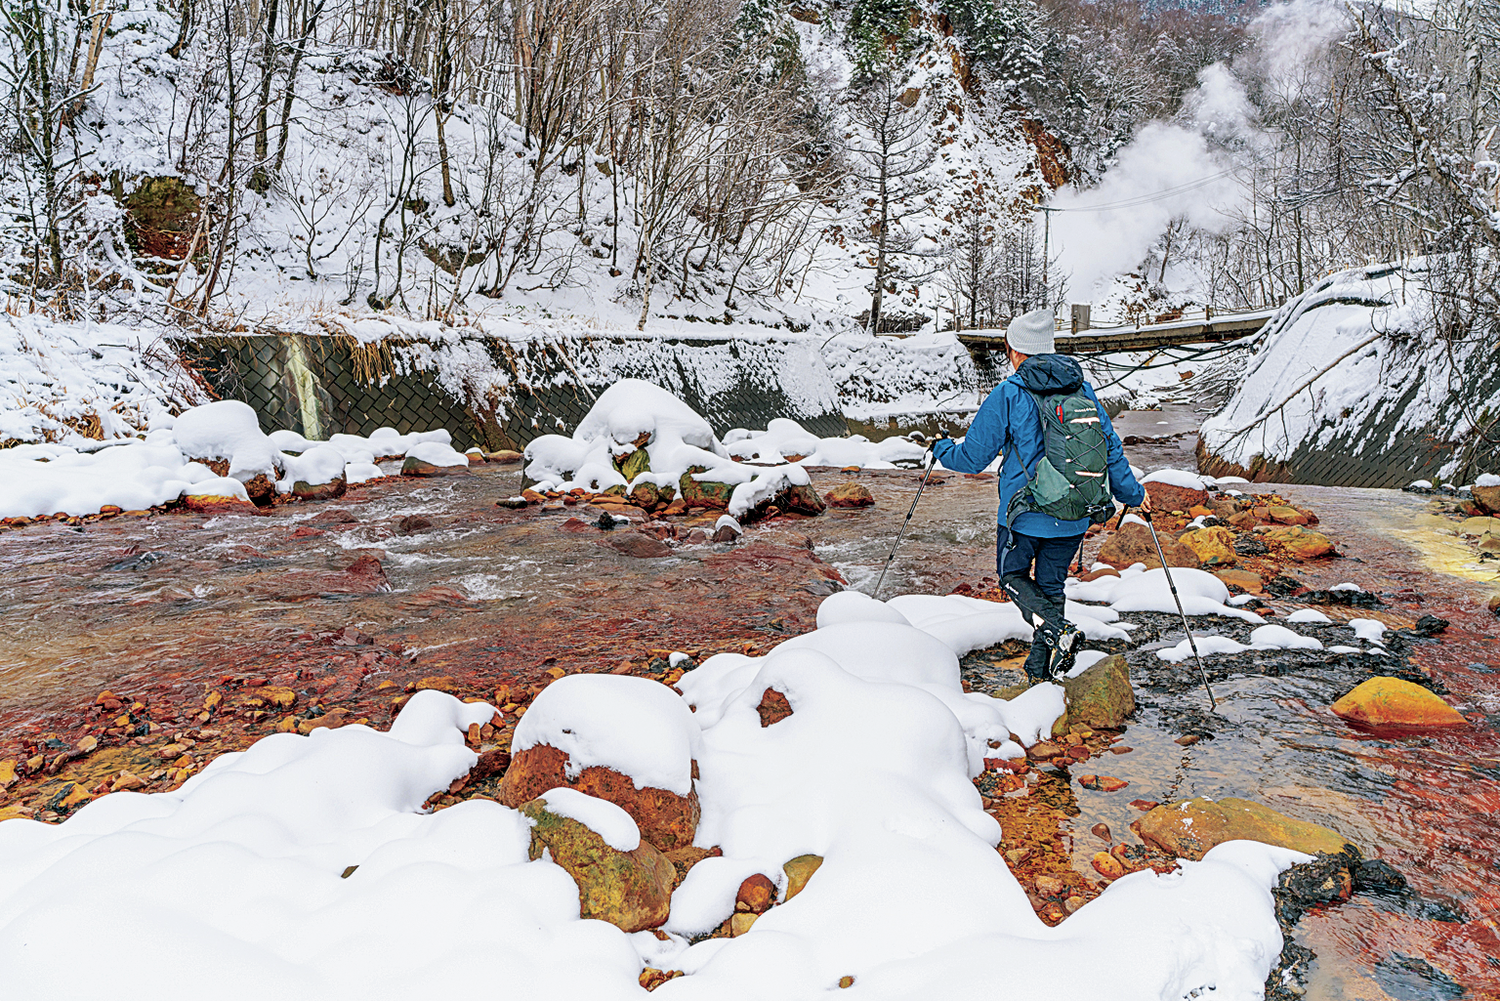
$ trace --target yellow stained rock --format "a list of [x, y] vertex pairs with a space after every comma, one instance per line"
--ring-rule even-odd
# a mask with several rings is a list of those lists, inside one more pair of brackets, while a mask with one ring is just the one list
[[204, 710], [208, 711], [212, 711], [218, 707], [223, 701], [223, 696], [222, 691], [216, 690], [209, 693], [203, 705]]
[[1157, 806], [1131, 825], [1132, 830], [1147, 843], [1182, 858], [1197, 860], [1216, 845], [1233, 840], [1251, 840], [1313, 854], [1340, 852], [1350, 842], [1335, 830], [1291, 818], [1261, 804], [1233, 797], [1216, 800], [1200, 797]]
[[98, 739], [92, 735], [88, 735], [81, 739], [76, 746], [79, 751], [85, 754], [92, 753], [98, 746]]
[[790, 900], [804, 889], [808, 881], [823, 862], [823, 857], [815, 854], [803, 854], [784, 863], [783, 870], [787, 880], [784, 900]]
[[730, 919], [730, 931], [731, 937], [738, 937], [748, 932], [758, 918], [758, 914], [747, 912], [735, 912]]
[[18, 780], [16, 774], [16, 762], [12, 759], [8, 759], [0, 762], [0, 789], [8, 788]]
[[91, 796], [81, 783], [74, 783], [67, 793], [57, 804], [57, 809], [63, 810], [72, 808], [90, 800]]
[[1381, 676], [1369, 679], [1333, 704], [1332, 711], [1346, 720], [1372, 727], [1439, 728], [1462, 726], [1468, 721], [1440, 697], [1422, 686], [1397, 678]]
[[1227, 528], [1216, 526], [1201, 528], [1186, 532], [1178, 540], [1192, 550], [1205, 565], [1214, 566], [1232, 565], [1237, 561], [1233, 533]]

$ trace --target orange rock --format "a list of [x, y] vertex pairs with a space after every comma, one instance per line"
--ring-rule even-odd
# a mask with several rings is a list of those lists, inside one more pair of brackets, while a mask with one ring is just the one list
[[637, 788], [631, 778], [606, 767], [593, 766], [583, 769], [576, 780], [570, 780], [566, 773], [568, 758], [565, 752], [546, 744], [538, 744], [514, 754], [500, 787], [499, 800], [507, 806], [517, 807], [555, 788], [566, 786], [617, 804], [634, 818], [644, 839], [663, 851], [692, 845], [700, 815], [699, 800], [694, 790], [683, 797], [668, 790], [652, 787]]
[[[1143, 563], [1148, 569], [1158, 567], [1162, 564], [1158, 558], [1149, 528], [1143, 524], [1131, 522], [1126, 524], [1102, 545], [1097, 559], [1118, 568], [1125, 568], [1137, 562]], [[1197, 568], [1201, 561], [1193, 550], [1169, 535], [1159, 530], [1161, 549], [1169, 566]]]
[[736, 898], [736, 911], [760, 914], [771, 908], [776, 902], [777, 892], [776, 886], [767, 876], [757, 873], [745, 879], [740, 885]]
[[1094, 791], [1111, 792], [1118, 791], [1128, 786], [1128, 781], [1116, 777], [1093, 775], [1079, 775], [1079, 782], [1082, 787]]
[[767, 688], [757, 708], [763, 729], [783, 720], [793, 714], [793, 710], [784, 694], [773, 688]]
[[1187, 487], [1183, 487], [1163, 482], [1155, 481], [1144, 484], [1153, 508], [1158, 511], [1186, 511], [1192, 508], [1205, 505], [1208, 495], [1206, 491]]
[[252, 501], [233, 496], [203, 495], [188, 495], [183, 498], [183, 505], [186, 510], [197, 513], [210, 514], [254, 514], [261, 512]]
[[1277, 505], [1269, 508], [1267, 512], [1270, 519], [1280, 524], [1293, 525], [1309, 525], [1309, 519], [1304, 513], [1289, 505]]
[[1462, 726], [1467, 723], [1464, 717], [1433, 692], [1414, 683], [1391, 677], [1375, 677], [1364, 682], [1332, 705], [1333, 712], [1346, 720], [1371, 727], [1440, 728]]
[[1104, 567], [1097, 570], [1091, 571], [1078, 579], [1083, 582], [1089, 582], [1107, 576], [1120, 577], [1119, 570], [1113, 567]]
[[1231, 568], [1225, 568], [1212, 571], [1221, 581], [1232, 588], [1246, 593], [1257, 594], [1262, 593], [1264, 584], [1260, 576], [1250, 571]]
[[1118, 858], [1108, 852], [1096, 852], [1092, 859], [1092, 864], [1095, 870], [1108, 879], [1118, 879], [1125, 874], [1125, 868]]
[[859, 508], [871, 506], [875, 503], [873, 496], [868, 488], [859, 483], [847, 482], [840, 485], [825, 495], [825, 499], [829, 507], [838, 508]]

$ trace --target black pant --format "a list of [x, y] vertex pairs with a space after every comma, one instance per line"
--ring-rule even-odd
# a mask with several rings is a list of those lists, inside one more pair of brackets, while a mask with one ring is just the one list
[[[1014, 598], [1024, 611], [1048, 620], [1054, 635], [1064, 625], [1064, 586], [1069, 565], [1083, 540], [1083, 534], [1057, 538], [1043, 538], [1010, 531], [1001, 525], [997, 531], [997, 570], [1002, 588]], [[1028, 677], [1037, 680], [1046, 680], [1050, 646], [1043, 629], [1037, 628], [1025, 666]]]

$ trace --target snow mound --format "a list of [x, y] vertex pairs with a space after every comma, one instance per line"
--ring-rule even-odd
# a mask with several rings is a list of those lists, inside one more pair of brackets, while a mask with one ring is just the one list
[[699, 729], [683, 700], [664, 685], [641, 678], [610, 675], [572, 675], [561, 678], [544, 689], [518, 723], [512, 742], [513, 754], [543, 743], [568, 754], [567, 776], [575, 780], [587, 767], [604, 766], [631, 778], [637, 788], [656, 787], [686, 796], [692, 789], [692, 763], [699, 755]]
[[[1162, 568], [1147, 570], [1139, 563], [1120, 572], [1119, 577], [1105, 576], [1089, 582], [1069, 581], [1066, 586], [1067, 597], [1073, 601], [1107, 603], [1116, 613], [1148, 611], [1176, 614], [1177, 610], [1165, 572]], [[1211, 573], [1197, 569], [1173, 568], [1170, 577], [1176, 585], [1184, 613], [1188, 615], [1220, 615], [1238, 618], [1259, 625], [1264, 621], [1252, 612], [1228, 606], [1229, 594], [1227, 586]]]
[[248, 404], [234, 400], [221, 400], [189, 409], [178, 416], [172, 428], [173, 441], [185, 457], [201, 460], [228, 460], [230, 476], [246, 481], [257, 475], [274, 476], [284, 460], [268, 436], [261, 431], [256, 413]]
[[445, 442], [435, 441], [422, 441], [411, 445], [406, 452], [406, 456], [440, 467], [470, 466], [470, 460], [464, 453], [460, 453]]
[[1292, 623], [1311, 623], [1326, 624], [1332, 621], [1328, 616], [1314, 609], [1304, 607], [1288, 615], [1286, 621]]
[[[1489, 473], [1483, 473], [1478, 476], [1474, 482], [1474, 486], [1483, 488], [1500, 486], [1500, 475]], [[1426, 486], [1431, 487], [1430, 482]]]
[[1378, 645], [1383, 643], [1383, 637], [1386, 627], [1378, 620], [1363, 618], [1350, 619], [1346, 625], [1353, 630], [1356, 638]]
[[909, 621], [899, 610], [887, 603], [879, 601], [858, 591], [845, 590], [826, 597], [820, 604], [817, 611], [816, 624], [819, 629], [837, 624], [861, 622], [891, 622], [910, 625]]
[[725, 435], [725, 444], [729, 454], [738, 459], [763, 464], [774, 464], [792, 461], [805, 466], [895, 468], [898, 461], [917, 462], [925, 458], [926, 448], [903, 436], [893, 436], [874, 443], [861, 434], [838, 438], [820, 438], [808, 432], [798, 423], [785, 417], [771, 420], [763, 433], [736, 428]]
[[1163, 468], [1150, 473], [1140, 480], [1143, 483], [1160, 482], [1168, 485], [1197, 490], [1208, 490], [1212, 484], [1212, 480], [1187, 471], [1171, 468]]
[[339, 450], [324, 444], [313, 444], [298, 456], [287, 456], [283, 459], [286, 475], [277, 484], [277, 490], [282, 493], [290, 493], [294, 484], [300, 482], [313, 486], [333, 483], [346, 475], [346, 460]]

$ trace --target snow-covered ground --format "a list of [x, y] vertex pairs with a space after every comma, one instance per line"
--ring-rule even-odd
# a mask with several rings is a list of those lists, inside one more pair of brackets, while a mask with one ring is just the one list
[[[1043, 925], [995, 847], [1001, 834], [970, 780], [989, 756], [1020, 754], [1009, 733], [1034, 740], [1063, 708], [1058, 686], [1040, 684], [1010, 703], [961, 690], [958, 654], [1026, 628], [1011, 607], [960, 597], [907, 596], [883, 603], [847, 591], [825, 600], [815, 629], [759, 658], [721, 653], [681, 678], [682, 697], [650, 679], [578, 674], [544, 691], [525, 716], [516, 741], [553, 743], [647, 783], [696, 788], [703, 809], [696, 842], [724, 853], [698, 863], [675, 892], [665, 933], [625, 933], [599, 920], [580, 920], [578, 887], [548, 856], [528, 862], [529, 821], [496, 801], [472, 800], [430, 815], [420, 805], [476, 763], [464, 732], [496, 711], [429, 690], [414, 695], [388, 733], [357, 725], [265, 737], [245, 752], [223, 755], [173, 793], [103, 795], [55, 826], [20, 818], [0, 823], [0, 963], [16, 996], [144, 998], [209, 991], [215, 998], [398, 998], [496, 990], [531, 999], [639, 997], [642, 967], [686, 972], [658, 988], [666, 998], [808, 998], [827, 995], [846, 976], [867, 997], [1107, 996], [1118, 1001], [1203, 997], [1256, 999], [1282, 945], [1270, 891], [1281, 869], [1307, 857], [1254, 842], [1230, 842], [1164, 876], [1148, 870], [1120, 878], [1056, 929]], [[690, 942], [732, 913], [736, 889], [746, 876], [763, 872], [785, 893], [783, 862], [809, 852], [825, 860], [800, 894], [763, 914], [744, 935]], [[626, 813], [558, 792], [548, 802], [624, 849], [640, 839]], [[1171, 596], [1146, 572], [1109, 583], [1116, 604], [1166, 608]], [[1178, 589], [1217, 607], [1223, 586], [1207, 574], [1183, 570]], [[793, 714], [766, 728], [755, 708], [767, 687], [785, 694]], [[108, 946], [79, 949], [77, 928], [110, 928]], [[1108, 626], [1114, 609], [1096, 604], [1080, 622]]]

